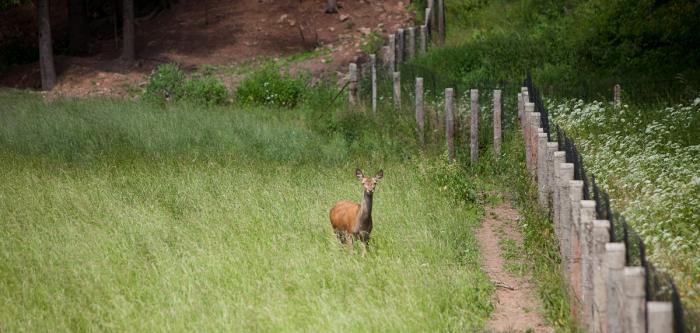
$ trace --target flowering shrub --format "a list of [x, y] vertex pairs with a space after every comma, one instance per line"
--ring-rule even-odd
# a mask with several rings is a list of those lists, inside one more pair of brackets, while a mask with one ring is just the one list
[[576, 139], [578, 149], [582, 152], [587, 169], [595, 175], [602, 188], [610, 194], [613, 208], [622, 213], [644, 239], [650, 260], [672, 274], [688, 305], [696, 307], [700, 304], [700, 258], [697, 254], [700, 249], [700, 137], [700, 98], [696, 98], [693, 102], [687, 105], [682, 104], [657, 110], [636, 110], [626, 105], [616, 108], [608, 104], [599, 102], [585, 103], [580, 100], [548, 101], [552, 121]]

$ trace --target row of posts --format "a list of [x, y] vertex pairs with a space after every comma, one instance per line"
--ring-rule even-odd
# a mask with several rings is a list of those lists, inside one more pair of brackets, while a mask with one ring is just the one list
[[[425, 19], [424, 24], [416, 27], [412, 27], [405, 29], [402, 28], [393, 34], [389, 35], [388, 46], [389, 50], [388, 69], [394, 81], [394, 99], [396, 108], [400, 108], [400, 72], [397, 70], [399, 65], [414, 59], [416, 55], [425, 53], [431, 36], [435, 36], [434, 41], [439, 45], [444, 44], [445, 32], [444, 0], [428, 0], [427, 7], [425, 10]], [[358, 101], [358, 65], [352, 62], [349, 66], [349, 101], [351, 105], [355, 105]], [[377, 102], [376, 85], [376, 55], [372, 54], [370, 60], [372, 83], [372, 111], [376, 113]]]
[[518, 95], [518, 113], [524, 137], [525, 153], [527, 169], [537, 181], [539, 203], [552, 211], [555, 233], [559, 241], [563, 276], [568, 284], [572, 313], [587, 332], [640, 332], [657, 333], [673, 331], [673, 311], [671, 302], [645, 301], [645, 269], [641, 267], [626, 267], [625, 243], [611, 242], [609, 230], [611, 226], [610, 220], [596, 220], [596, 201], [583, 200], [583, 180], [574, 180], [574, 164], [566, 162], [566, 153], [558, 150], [558, 142], [549, 142], [548, 137], [541, 126], [541, 116], [535, 109], [527, 88], [523, 87]]

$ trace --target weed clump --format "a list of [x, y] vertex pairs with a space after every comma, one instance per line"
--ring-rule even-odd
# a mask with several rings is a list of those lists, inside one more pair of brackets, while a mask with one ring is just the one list
[[277, 66], [270, 64], [264, 66], [260, 69], [252, 74], [237, 87], [236, 92], [236, 98], [237, 102], [243, 105], [261, 105], [291, 108], [297, 106], [303, 96], [303, 92], [306, 86], [303, 79], [299, 78], [295, 78], [285, 72], [281, 72]]
[[143, 95], [144, 100], [158, 104], [164, 104], [169, 101], [186, 101], [198, 104], [204, 104], [208, 106], [225, 104], [228, 96], [228, 92], [221, 80], [209, 74], [205, 73], [193, 76], [191, 79], [187, 79], [183, 70], [177, 64], [171, 63], [158, 66], [150, 78]]

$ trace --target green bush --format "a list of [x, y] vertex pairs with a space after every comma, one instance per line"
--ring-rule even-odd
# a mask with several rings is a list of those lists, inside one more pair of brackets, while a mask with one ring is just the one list
[[185, 80], [185, 74], [177, 64], [171, 63], [159, 65], [151, 76], [144, 92], [143, 99], [159, 103], [163, 103], [169, 100], [177, 100], [181, 98], [183, 94], [183, 83]]
[[143, 96], [144, 100], [162, 104], [169, 101], [186, 101], [198, 104], [204, 104], [208, 106], [225, 104], [228, 94], [225, 86], [219, 79], [207, 73], [193, 76], [193, 78], [188, 80], [184, 72], [177, 64], [170, 63], [158, 66], [155, 71], [151, 76]]
[[303, 92], [306, 87], [303, 79], [291, 77], [288, 73], [282, 73], [278, 67], [272, 64], [263, 66], [260, 70], [253, 73], [245, 80], [240, 84], [236, 90], [236, 102], [246, 105], [252, 104], [257, 105], [264, 105], [289, 108], [295, 107], [301, 100]]
[[183, 99], [198, 104], [205, 104], [209, 106], [225, 104], [228, 96], [228, 91], [222, 82], [218, 78], [211, 76], [199, 76], [185, 82], [183, 92]]

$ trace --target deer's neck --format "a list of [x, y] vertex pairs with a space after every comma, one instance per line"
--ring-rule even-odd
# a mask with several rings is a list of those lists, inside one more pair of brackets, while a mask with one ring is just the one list
[[360, 213], [358, 217], [359, 221], [359, 229], [364, 230], [371, 228], [372, 220], [371, 216], [372, 208], [372, 203], [373, 199], [372, 194], [364, 191], [364, 195], [360, 205]]

